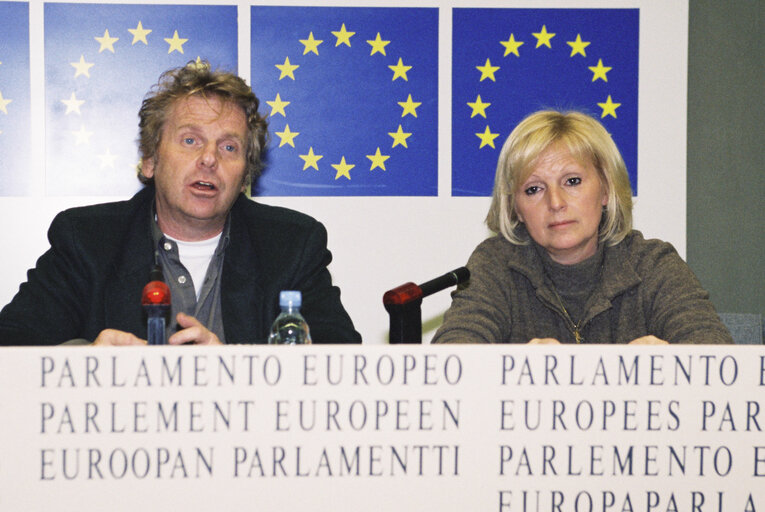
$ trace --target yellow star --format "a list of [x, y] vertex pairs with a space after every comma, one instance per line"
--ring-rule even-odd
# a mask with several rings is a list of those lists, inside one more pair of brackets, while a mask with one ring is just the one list
[[113, 54], [115, 52], [113, 44], [120, 38], [111, 38], [107, 29], [102, 37], [95, 37], [94, 39], [100, 43], [99, 54], [106, 49], [110, 50]]
[[593, 82], [600, 78], [607, 83], [607, 78], [606, 73], [612, 69], [612, 67], [603, 66], [602, 59], [599, 58], [598, 65], [594, 67], [592, 66], [588, 67], [593, 73], [592, 83]]
[[287, 124], [284, 131], [275, 133], [280, 137], [280, 141], [279, 148], [287, 144], [288, 144], [294, 148], [295, 147], [294, 142], [295, 137], [300, 134], [297, 132], [291, 132], [288, 124]]
[[409, 93], [407, 100], [403, 102], [397, 102], [403, 108], [402, 117], [404, 117], [408, 114], [413, 115], [416, 119], [417, 115], [416, 110], [422, 103], [412, 101], [412, 97]]
[[2, 92], [0, 90], [0, 111], [7, 115], [8, 114], [7, 109], [7, 105], [14, 100], [8, 99], [4, 99], [2, 95]]
[[373, 55], [378, 52], [385, 56], [386, 56], [385, 47], [391, 42], [388, 40], [382, 40], [379, 31], [376, 36], [376, 39], [372, 40], [367, 40], [367, 43], [371, 45], [372, 49], [370, 55]]
[[537, 39], [537, 43], [535, 48], [538, 48], [543, 45], [551, 49], [551, 39], [557, 34], [553, 33], [548, 33], [544, 24], [541, 31], [541, 32], [531, 34]]
[[343, 155], [339, 164], [331, 164], [333, 168], [335, 168], [337, 172], [335, 178], [336, 181], [340, 176], [345, 176], [349, 181], [351, 178], [349, 172], [356, 164], [347, 164]]
[[318, 51], [318, 47], [324, 40], [318, 40], [314, 39], [314, 35], [310, 31], [308, 39], [302, 39], [298, 41], [305, 46], [304, 47], [303, 56], [310, 52], [312, 52], [317, 55], [319, 55]]
[[602, 108], [603, 110], [601, 117], [602, 118], [606, 117], [606, 115], [610, 115], [615, 118], [617, 118], [616, 109], [621, 106], [621, 103], [614, 103], [612, 100], [611, 95], [609, 95], [605, 103], [598, 103], [598, 106]]
[[315, 155], [311, 146], [307, 155], [299, 155], [300, 158], [304, 160], [305, 163], [302, 170], [305, 170], [311, 167], [318, 171], [319, 169], [317, 164], [319, 159], [323, 158], [323, 155]]
[[76, 145], [85, 144], [89, 144], [89, 139], [93, 132], [87, 131], [82, 124], [79, 131], [72, 131], [71, 133], [75, 135], [76, 139]]
[[591, 44], [590, 42], [585, 42], [581, 40], [580, 34], [577, 34], [576, 40], [567, 42], [567, 43], [572, 49], [570, 57], [572, 57], [577, 54], [581, 54], [584, 57], [586, 57], [585, 48]]
[[483, 81], [484, 79], [488, 78], [496, 82], [494, 75], [495, 72], [501, 68], [498, 66], [492, 66], [489, 59], [487, 58], [485, 65], [481, 66], [476, 66], [477, 69], [482, 72], [479, 81]]
[[207, 69], [211, 66], [207, 62], [203, 61], [201, 57], [198, 54], [196, 59], [194, 59], [194, 64], [186, 64], [189, 66], [193, 66], [194, 69], [198, 69], [202, 70]]
[[371, 168], [370, 166], [370, 171], [375, 169], [379, 167], [384, 171], [386, 170], [384, 162], [391, 157], [387, 155], [382, 155], [379, 146], [374, 155], [365, 155], [372, 163]]
[[398, 63], [394, 66], [390, 65], [388, 66], [394, 73], [392, 80], [393, 82], [398, 78], [402, 78], [406, 81], [408, 81], [407, 73], [413, 66], [405, 66], [403, 63], [401, 58], [399, 58]]
[[285, 117], [286, 117], [285, 107], [291, 103], [291, 102], [282, 101], [279, 94], [278, 92], [274, 101], [265, 101], [271, 107], [271, 111], [270, 116], [274, 116], [276, 114], [280, 114]]
[[467, 105], [472, 108], [471, 118], [479, 115], [486, 118], [486, 108], [492, 104], [490, 103], [486, 103], [482, 102], [480, 95], [477, 95], [476, 102], [467, 102]]
[[332, 31], [332, 33], [337, 39], [336, 43], [336, 47], [341, 44], [345, 44], [349, 47], [351, 46], [350, 39], [351, 36], [355, 35], [355, 32], [350, 32], [346, 30], [345, 24], [342, 24], [341, 31]]
[[74, 67], [76, 71], [75, 74], [75, 78], [80, 75], [84, 75], [90, 77], [89, 73], [89, 69], [95, 64], [86, 62], [83, 55], [81, 55], [79, 62], [71, 62], [70, 65]]
[[403, 132], [401, 124], [396, 132], [388, 132], [388, 135], [393, 138], [393, 142], [392, 147], [396, 147], [398, 144], [402, 145], [406, 148], [408, 148], [406, 140], [413, 134]]
[[494, 141], [499, 135], [498, 133], [494, 133], [490, 132], [489, 126], [487, 124], [485, 131], [481, 133], [481, 132], [475, 134], [481, 141], [479, 149], [487, 145], [495, 149]]
[[105, 154], [97, 155], [101, 162], [100, 167], [103, 168], [109, 167], [110, 168], [114, 168], [114, 163], [118, 155], [112, 155], [108, 147]]
[[153, 31], [150, 29], [144, 29], [140, 20], [137, 26], [135, 29], [127, 29], [133, 36], [132, 45], [133, 45], [140, 41], [147, 45], [148, 44], [146, 36]]
[[506, 41], [499, 41], [505, 48], [504, 56], [506, 57], [511, 53], [518, 57], [520, 56], [518, 50], [519, 47], [525, 43], [514, 39], [514, 34], [511, 34], [509, 39]]
[[176, 29], [172, 38], [164, 38], [165, 42], [169, 44], [168, 54], [169, 54], [176, 50], [182, 54], [184, 53], [183, 49], [183, 45], [189, 40], [186, 38], [180, 38]]
[[73, 112], [81, 116], [80, 107], [86, 101], [77, 99], [74, 92], [72, 92], [70, 98], [67, 100], [60, 100], [67, 108], [65, 114], [66, 115]]
[[292, 65], [289, 60], [289, 57], [286, 57], [284, 64], [278, 64], [274, 65], [279, 69], [281, 73], [279, 79], [280, 80], [285, 77], [289, 77], [294, 81], [295, 79], [294, 72], [300, 65]]

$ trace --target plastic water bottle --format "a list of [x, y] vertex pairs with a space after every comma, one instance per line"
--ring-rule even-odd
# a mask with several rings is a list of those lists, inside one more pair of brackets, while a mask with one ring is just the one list
[[283, 344], [290, 345], [311, 343], [309, 328], [304, 318], [300, 313], [300, 309], [302, 302], [302, 296], [300, 291], [280, 291], [280, 304], [281, 312], [274, 321], [272, 325], [268, 341], [269, 344]]

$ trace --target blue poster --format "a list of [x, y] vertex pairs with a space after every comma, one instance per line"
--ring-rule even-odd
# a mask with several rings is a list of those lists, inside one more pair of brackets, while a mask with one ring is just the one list
[[266, 168], [254, 194], [272, 196], [437, 196], [438, 150], [438, 9], [380, 8], [263, 7], [252, 6], [251, 81], [256, 94], [262, 101], [262, 111], [268, 118], [271, 141], [266, 154]]
[[19, 2], [0, 2], [0, 18], [2, 26], [0, 30], [0, 196], [21, 196], [29, 194], [32, 181], [32, 174], [30, 166], [31, 137], [30, 126], [30, 71], [29, 48], [29, 21], [28, 4]]
[[51, 195], [128, 195], [141, 187], [136, 177], [138, 124], [138, 112], [143, 98], [164, 71], [200, 59], [209, 61], [213, 67], [237, 73], [237, 8], [231, 6], [81, 4], [52, 4], [45, 4], [46, 157], [46, 192]]
[[491, 196], [498, 157], [503, 143], [514, 127], [528, 114], [542, 109], [577, 110], [587, 113], [601, 121], [612, 136], [625, 160], [634, 194], [637, 188], [639, 9], [453, 9], [452, 114], [452, 196]]

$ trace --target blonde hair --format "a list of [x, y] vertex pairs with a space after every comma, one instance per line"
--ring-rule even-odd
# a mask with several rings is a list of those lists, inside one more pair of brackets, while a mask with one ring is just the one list
[[614, 245], [621, 241], [632, 229], [632, 192], [625, 164], [621, 155], [611, 137], [601, 123], [589, 116], [580, 112], [563, 112], [549, 110], [532, 113], [519, 123], [504, 142], [497, 164], [492, 201], [486, 220], [488, 227], [493, 231], [501, 234], [510, 242], [522, 246], [529, 242], [528, 237], [519, 233], [520, 220], [515, 209], [515, 194], [531, 173], [539, 156], [553, 144], [562, 144], [579, 162], [592, 162], [606, 190], [608, 200], [599, 232], [599, 242]]

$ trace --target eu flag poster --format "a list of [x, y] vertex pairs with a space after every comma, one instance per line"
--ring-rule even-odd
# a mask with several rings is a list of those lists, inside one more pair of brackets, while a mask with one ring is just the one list
[[253, 6], [251, 12], [251, 84], [263, 104], [262, 111], [268, 117], [271, 142], [266, 154], [266, 168], [254, 192], [269, 196], [437, 196], [438, 60], [438, 10], [430, 8], [346, 8]]
[[138, 111], [145, 95], [164, 71], [198, 59], [208, 60], [213, 67], [237, 72], [237, 9], [233, 6], [84, 4], [48, 3], [45, 7], [46, 155], [46, 190], [49, 195], [123, 195], [132, 193], [140, 186], [136, 178], [138, 123]]
[[610, 133], [625, 160], [634, 194], [637, 189], [638, 62], [639, 42], [639, 9], [552, 9], [453, 9], [452, 196], [491, 196], [497, 162], [503, 142], [518, 123], [529, 114], [542, 109], [580, 110], [599, 120]]
[[30, 75], [29, 52], [29, 21], [28, 4], [20, 2], [0, 2], [0, 196], [23, 196], [29, 193], [31, 184], [30, 153]]

